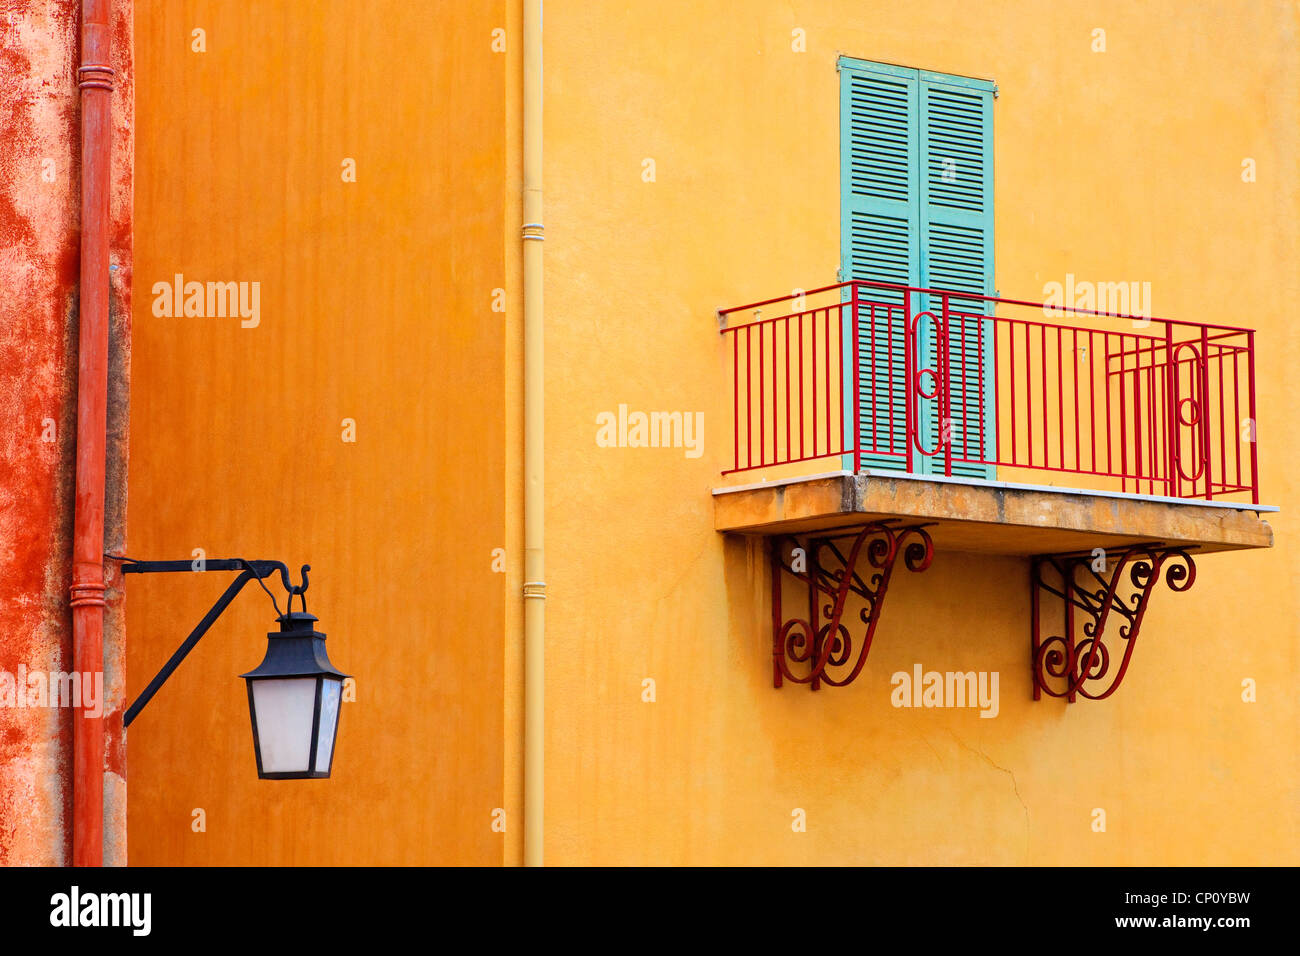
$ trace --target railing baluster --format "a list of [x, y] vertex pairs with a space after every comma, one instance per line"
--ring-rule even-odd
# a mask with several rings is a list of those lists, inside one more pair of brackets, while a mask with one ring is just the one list
[[915, 375], [919, 365], [916, 354], [916, 344], [913, 340], [911, 306], [911, 290], [903, 294], [904, 387], [903, 394], [905, 416], [906, 444], [906, 471], [914, 472], [914, 451], [916, 444], [915, 400], [914, 396], [916, 388]]
[[1226, 454], [1227, 447], [1224, 416], [1225, 409], [1224, 392], [1224, 355], [1223, 346], [1216, 343], [1217, 353], [1218, 393], [1219, 426], [1218, 434], [1220, 449], [1220, 482], [1221, 488], [1226, 488], [1228, 472]]
[[[990, 334], [992, 342], [993, 359], [992, 364], [993, 381], [992, 386], [992, 407], [991, 414], [993, 418], [995, 440], [994, 455], [994, 465], [1001, 464], [1001, 436], [1002, 430], [999, 422], [1001, 405], [997, 385], [1001, 377], [1001, 369], [996, 322], [991, 322], [990, 327]], [[980, 395], [986, 394], [983, 389]]]
[[1026, 433], [1026, 456], [1025, 467], [1034, 468], [1034, 424], [1032, 390], [1032, 376], [1031, 327], [1027, 321], [1023, 323], [1025, 334], [1024, 352], [1025, 356], [1025, 397], [1024, 401]]
[[1259, 481], [1257, 451], [1258, 435], [1258, 424], [1256, 414], [1255, 366], [1254, 331], [1247, 333], [1248, 350], [1247, 355], [1249, 401], [1248, 406], [1248, 412], [1250, 423], [1251, 487], [1252, 495], [1252, 503], [1259, 504]]
[[1096, 374], [1094, 365], [1095, 359], [1095, 341], [1094, 330], [1088, 329], [1088, 344], [1086, 348], [1090, 421], [1090, 468], [1093, 474], [1098, 474], [1096, 434]]
[[746, 326], [746, 416], [747, 420], [746, 439], [747, 456], [749, 467], [753, 468], [753, 431], [752, 398], [753, 394], [752, 387], [752, 355], [751, 326]]
[[[1008, 342], [1007, 351], [1008, 357], [1011, 430], [1011, 464], [1015, 465], [1018, 461], [1017, 452], [1017, 442], [1018, 436], [1016, 411], [1018, 403], [1016, 399], [1016, 359], [1014, 339], [1015, 320], [1011, 320], [1008, 326]], [[995, 342], [997, 341], [995, 329]], [[1001, 440], [999, 433], [999, 445]]]
[[1174, 352], [1174, 333], [1172, 323], [1166, 323], [1164, 364], [1166, 371], [1165, 405], [1167, 423], [1165, 429], [1166, 456], [1168, 477], [1168, 493], [1176, 498], [1180, 485], [1177, 456], [1178, 424], [1177, 395], [1177, 370]]
[[1133, 427], [1134, 433], [1133, 444], [1135, 473], [1134, 478], [1134, 493], [1141, 493], [1140, 483], [1143, 476], [1142, 439], [1142, 416], [1143, 412], [1140, 375], [1141, 369], [1141, 362], [1140, 341], [1136, 335], [1133, 338], [1134, 361], [1133, 378]]
[[832, 428], [833, 409], [831, 400], [832, 396], [831, 379], [831, 352], [830, 339], [831, 335], [829, 309], [824, 312], [826, 325], [825, 340], [824, 344], [826, 377], [827, 386], [826, 393], [826, 443], [827, 453], [830, 454], [833, 447]]
[[962, 425], [961, 429], [962, 443], [962, 460], [969, 460], [969, 422], [967, 412], [969, 408], [969, 401], [967, 379], [966, 330], [966, 318], [964, 314], [958, 312], [959, 332], [958, 339], [959, 343], [958, 358], [961, 368], [961, 399], [959, 408]]
[[1117, 333], [1119, 340], [1119, 350], [1120, 367], [1117, 391], [1119, 399], [1120, 450], [1121, 464], [1121, 489], [1126, 491], [1128, 479], [1127, 446], [1127, 408], [1125, 398], [1124, 378], [1126, 367], [1126, 357], [1123, 333]]
[[[945, 295], [942, 300], [943, 322], [942, 336], [943, 360], [943, 376], [942, 409], [940, 428], [940, 438], [946, 431], [945, 454], [945, 475], [952, 476], [952, 462], [955, 452], [957, 420], [952, 407], [952, 385], [953, 381], [952, 366], [951, 314], [949, 297]], [[957, 361], [963, 359], [960, 352]]]
[[760, 465], [767, 465], [766, 451], [767, 447], [766, 424], [766, 398], [764, 360], [764, 331], [766, 323], [759, 324], [758, 361], [759, 395], [758, 399], [759, 417]]
[[739, 457], [739, 423], [740, 419], [739, 410], [739, 376], [738, 353], [738, 336], [732, 333], [733, 356], [733, 469], [738, 469], [740, 464]]
[[[987, 443], [987, 416], [995, 416], [997, 410], [988, 408], [985, 401], [987, 390], [983, 335], [985, 322], [984, 318], [977, 318], [976, 322], [977, 336], [977, 347], [976, 354], [978, 362], [977, 392], [977, 406], [980, 413], [978, 418], [979, 432], [979, 455], [981, 463], [988, 464], [989, 450]], [[988, 374], [992, 374], [991, 369]]]
[[1048, 377], [1047, 372], [1046, 326], [1040, 324], [1040, 369], [1042, 384], [1042, 400], [1041, 404], [1042, 414], [1043, 468], [1050, 468], [1049, 453]]
[[1147, 401], [1147, 432], [1149, 436], [1147, 447], [1147, 467], [1149, 479], [1149, 493], [1155, 494], [1156, 482], [1158, 478], [1156, 452], [1158, 437], [1156, 429], [1156, 397], [1154, 367], [1155, 358], [1153, 345], [1149, 340], [1144, 348], [1148, 355], [1148, 363], [1145, 370]]
[[[871, 451], [879, 453], [879, 425], [880, 421], [878, 408], [879, 386], [879, 371], [876, 360], [878, 355], [876, 331], [876, 303], [870, 303], [870, 342], [869, 351], [871, 386]], [[890, 351], [890, 367], [886, 373], [892, 375], [892, 341]], [[890, 452], [893, 453], [892, 416], [891, 417]], [[888, 338], [889, 312], [886, 306], [886, 333]], [[855, 285], [854, 290], [855, 297], [857, 289]], [[861, 359], [855, 359], [859, 365]]]
[[1034, 468], [1034, 422], [1032, 389], [1033, 391], [1032, 378], [1031, 326], [1029, 322], [1024, 322], [1025, 336], [1025, 403], [1026, 435], [1027, 441], [1025, 466], [1030, 468]]
[[1073, 393], [1073, 428], [1075, 447], [1075, 457], [1074, 461], [1076, 470], [1082, 471], [1080, 439], [1079, 402], [1079, 375], [1080, 357], [1078, 353], [1078, 328], [1071, 328], [1072, 340], [1071, 361]]
[[1205, 473], [1205, 499], [1213, 500], [1212, 457], [1210, 444], [1209, 409], [1209, 377], [1208, 373], [1209, 351], [1208, 327], [1201, 325], [1201, 354], [1199, 364], [1199, 371], [1201, 383], [1200, 395], [1201, 403], [1199, 420], [1200, 426], [1202, 451]]
[[[1242, 466], [1243, 450], [1241, 446], [1242, 437], [1241, 433], [1242, 427], [1240, 412], [1240, 397], [1241, 393], [1240, 376], [1240, 365], [1241, 351], [1234, 347], [1233, 354], [1233, 382], [1234, 386], [1233, 395], [1234, 413], [1233, 417], [1234, 431], [1235, 466], [1236, 486], [1239, 490], [1242, 486]], [[1224, 437], [1226, 443], [1226, 431]]]
[[[1061, 469], [1065, 469], [1064, 455], [1065, 447], [1064, 424], [1065, 419], [1064, 402], [1063, 338], [1060, 327], [1054, 327], [1056, 342], [1058, 401], [1057, 415], [1058, 421], [1058, 464]], [[1044, 334], [1046, 334], [1046, 326], [1044, 326]]]
[[776, 323], [772, 323], [772, 463], [776, 463], [781, 458], [777, 454], [777, 445], [780, 441], [781, 428], [776, 419]]
[[[890, 304], [885, 304], [885, 331], [888, 353], [888, 362], [886, 372], [888, 412], [889, 450], [890, 455], [896, 454], [896, 429], [897, 421], [896, 406], [897, 396], [905, 394], [905, 384], [899, 379], [895, 346], [895, 329], [894, 306]], [[877, 409], [873, 413], [873, 447], [879, 451], [879, 413]], [[873, 382], [878, 389], [879, 370], [875, 368], [875, 354], [873, 350]]]
[[785, 426], [786, 436], [785, 449], [787, 461], [793, 457], [791, 445], [791, 407], [790, 384], [791, 380], [790, 371], [790, 316], [784, 319], [783, 349], [785, 368], [784, 380], [785, 414]]
[[803, 419], [807, 418], [807, 399], [803, 387], [803, 317], [803, 313], [800, 313], [800, 458], [803, 459]]
[[860, 411], [861, 406], [860, 383], [859, 317], [858, 289], [856, 285], [851, 285], [850, 321], [852, 333], [852, 349], [851, 353], [853, 418], [852, 423], [853, 472], [856, 476], [861, 470], [861, 434]]
[[811, 357], [810, 361], [812, 384], [812, 420], [811, 424], [812, 436], [812, 451], [815, 458], [818, 454], [817, 448], [818, 434], [817, 416], [818, 412], [817, 373], [817, 330], [816, 315], [815, 310], [810, 314], [811, 340]]

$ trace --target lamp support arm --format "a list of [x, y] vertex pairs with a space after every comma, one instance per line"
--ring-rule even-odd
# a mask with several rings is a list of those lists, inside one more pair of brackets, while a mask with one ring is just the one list
[[232, 559], [204, 560], [203, 571], [196, 571], [192, 561], [138, 561], [109, 555], [123, 561], [121, 570], [124, 574], [181, 572], [202, 573], [209, 571], [237, 571], [241, 572], [204, 616], [124, 714], [123, 727], [128, 727], [249, 581], [263, 579], [278, 570], [291, 599], [293, 595], [302, 596], [308, 585], [307, 576], [310, 566], [304, 565], [302, 569], [302, 585], [291, 585], [287, 566], [281, 561]]

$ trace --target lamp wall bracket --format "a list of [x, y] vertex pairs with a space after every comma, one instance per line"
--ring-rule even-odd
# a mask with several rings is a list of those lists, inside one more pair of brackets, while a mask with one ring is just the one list
[[[305, 592], [309, 585], [307, 574], [311, 565], [303, 565], [301, 569], [301, 583], [293, 586], [287, 565], [281, 561], [234, 559], [205, 559], [199, 568], [190, 560], [166, 561], [140, 561], [120, 555], [105, 554], [107, 558], [120, 561], [122, 574], [227, 571], [241, 571], [136, 700], [124, 711], [123, 726], [128, 727], [248, 582], [255, 580], [266, 590], [263, 579], [278, 571], [285, 589], [289, 595], [288, 611], [292, 613], [292, 597], [298, 596], [305, 612]], [[270, 595], [280, 617], [278, 605]]]

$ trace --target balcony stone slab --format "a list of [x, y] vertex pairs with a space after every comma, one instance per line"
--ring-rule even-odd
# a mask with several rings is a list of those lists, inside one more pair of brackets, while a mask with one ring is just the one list
[[1149, 543], [1193, 549], [1199, 553], [1272, 547], [1274, 534], [1260, 514], [1277, 508], [1224, 501], [1208, 502], [1116, 493], [874, 472], [856, 475], [842, 472], [713, 490], [716, 531], [755, 535], [794, 534], [851, 528], [888, 519], [904, 524], [924, 523], [938, 550], [1015, 555], [1062, 553]]

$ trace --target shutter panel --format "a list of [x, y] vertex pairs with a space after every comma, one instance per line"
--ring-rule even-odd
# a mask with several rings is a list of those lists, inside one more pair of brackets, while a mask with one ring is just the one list
[[[993, 293], [992, 85], [985, 82], [921, 72], [919, 90], [921, 120], [920, 169], [921, 285], [930, 288], [988, 295]], [[969, 316], [987, 315], [987, 303], [955, 296], [949, 298], [949, 388], [954, 458], [993, 459], [995, 455], [993, 427], [995, 416], [991, 322]], [[926, 449], [939, 448], [942, 426], [938, 398], [922, 401], [921, 432]], [[922, 322], [921, 352], [926, 367], [936, 367], [936, 324]], [[953, 460], [953, 476], [994, 478], [995, 466]], [[920, 456], [918, 471], [943, 475], [945, 468], [943, 450], [932, 456]], [[934, 295], [923, 297], [922, 307], [942, 317], [942, 299]], [[926, 389], [933, 387], [927, 375]]]
[[[840, 64], [841, 106], [841, 277], [918, 286], [920, 277], [919, 209], [921, 196], [919, 179], [918, 82], [916, 70], [842, 60]], [[859, 384], [859, 428], [863, 451], [860, 461], [864, 467], [905, 469], [907, 460], [904, 347], [905, 325], [900, 308], [891, 311], [862, 304], [859, 309], [858, 336]], [[862, 294], [882, 305], [902, 306], [903, 293], [884, 290], [862, 290]], [[845, 437], [851, 440], [853, 395], [846, 394]], [[849, 349], [845, 349], [845, 382], [852, 382]]]

